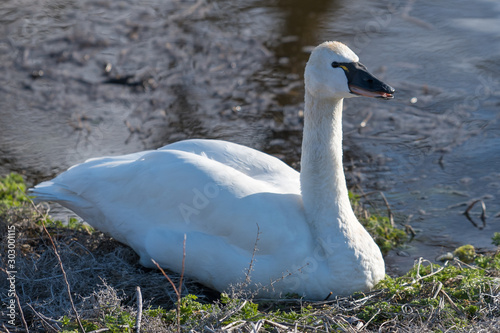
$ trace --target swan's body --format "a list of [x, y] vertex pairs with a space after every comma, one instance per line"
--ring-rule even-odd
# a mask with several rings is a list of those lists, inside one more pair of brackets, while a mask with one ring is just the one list
[[305, 121], [301, 170], [300, 174], [276, 158], [250, 148], [223, 141], [209, 140], [186, 140], [156, 150], [115, 157], [96, 158], [71, 168], [51, 181], [42, 183], [31, 190], [38, 200], [56, 201], [71, 209], [90, 224], [133, 248], [140, 256], [142, 265], [153, 267], [152, 258], [163, 267], [180, 272], [183, 253], [183, 241], [186, 234], [185, 274], [220, 292], [245, 279], [251, 265], [251, 287], [261, 296], [277, 297], [282, 294], [295, 293], [310, 299], [322, 300], [331, 292], [338, 295], [369, 289], [385, 276], [384, 261], [377, 245], [355, 217], [349, 202], [342, 164], [342, 98], [359, 94], [390, 98], [394, 90], [372, 76], [368, 79], [353, 74], [352, 64], [358, 64], [358, 57], [343, 44], [335, 42], [322, 43], [313, 51], [305, 72], [306, 89]]

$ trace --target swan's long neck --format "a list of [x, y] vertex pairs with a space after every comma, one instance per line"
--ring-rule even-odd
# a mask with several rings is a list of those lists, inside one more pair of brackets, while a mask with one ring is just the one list
[[[335, 281], [343, 283], [352, 290], [371, 288], [378, 281], [383, 278], [385, 273], [384, 262], [380, 251], [371, 237], [359, 222], [354, 214], [349, 200], [343, 168], [342, 159], [342, 115], [343, 99], [329, 100], [317, 99], [306, 92], [305, 102], [304, 133], [302, 149], [301, 170], [300, 176], [302, 197], [307, 220], [311, 228], [313, 238], [317, 245], [314, 250], [316, 263], [326, 260], [329, 275], [335, 277]], [[340, 294], [350, 291], [346, 290], [336, 290]]]
[[345, 235], [349, 227], [349, 222], [357, 223], [349, 201], [342, 161], [342, 117], [343, 99], [316, 99], [307, 92], [305, 96], [304, 125], [300, 178], [304, 207], [308, 221], [312, 226], [317, 238], [322, 239], [326, 235]]

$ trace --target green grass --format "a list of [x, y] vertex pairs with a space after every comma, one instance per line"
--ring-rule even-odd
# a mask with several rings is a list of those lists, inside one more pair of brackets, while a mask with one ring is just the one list
[[[27, 187], [23, 178], [21, 175], [15, 173], [11, 173], [3, 177], [0, 177], [0, 213], [4, 212], [9, 209], [16, 208], [33, 208], [32, 200], [26, 193]], [[41, 225], [43, 220], [47, 228], [57, 229], [58, 228], [65, 228], [77, 230], [84, 230], [91, 233], [94, 229], [88, 225], [83, 223], [78, 218], [70, 217], [67, 223], [53, 219], [49, 216], [45, 216], [38, 211], [34, 209], [32, 211], [37, 224]]]
[[378, 214], [369, 209], [364, 208], [360, 196], [350, 191], [349, 196], [353, 209], [357, 216], [360, 222], [372, 236], [384, 255], [386, 254], [391, 250], [401, 246], [407, 242], [408, 236], [404, 231], [394, 226], [391, 222], [389, 217]]
[[0, 178], [0, 209], [5, 209], [13, 207], [19, 207], [29, 202], [29, 198], [25, 193], [26, 189], [26, 185], [21, 175], [14, 173], [10, 173], [9, 175]]
[[493, 237], [492, 240], [492, 244], [497, 245], [495, 246], [500, 246], [500, 232], [495, 232]]
[[[266, 320], [262, 330], [271, 332], [275, 324], [291, 328], [295, 325], [305, 331], [311, 331], [328, 328], [329, 331], [340, 330], [347, 325], [338, 319], [343, 316], [362, 323], [369, 323], [367, 328], [376, 329], [388, 321], [400, 323], [413, 322], [417, 317], [419, 321], [439, 323], [439, 327], [465, 328], [477, 322], [500, 315], [500, 310], [494, 298], [499, 288], [497, 276], [500, 263], [500, 253], [490, 257], [478, 256], [474, 266], [465, 265], [458, 261], [442, 267], [422, 260], [405, 275], [397, 278], [387, 277], [377, 285], [376, 290], [368, 294], [360, 293], [330, 302], [317, 303], [299, 302], [292, 300], [288, 302], [263, 302], [233, 298], [225, 294], [221, 294], [219, 301], [214, 303], [201, 303], [194, 294], [183, 297], [181, 301], [181, 324], [183, 331], [200, 329], [200, 323], [216, 324], [218, 328], [227, 328], [236, 323], [250, 322], [255, 323]], [[158, 318], [168, 326], [174, 327], [176, 322], [176, 311], [159, 308], [150, 308], [144, 311], [145, 316]], [[116, 312], [115, 321], [108, 319], [99, 325], [110, 328], [113, 333], [118, 328], [123, 329], [123, 324], [133, 328], [134, 320], [122, 313]], [[112, 326], [120, 320], [120, 326]], [[73, 322], [68, 327], [74, 328]], [[492, 312], [487, 309], [497, 309]]]
[[[196, 328], [207, 312], [224, 313], [226, 307], [239, 310], [221, 322], [222, 326], [239, 321], [247, 321], [256, 322], [262, 319], [286, 325], [298, 324], [303, 327], [317, 327], [324, 323], [332, 330], [338, 329], [340, 325], [324, 319], [343, 313], [365, 322], [369, 322], [373, 329], [390, 320], [405, 322], [411, 317], [424, 321], [439, 321], [441, 326], [463, 328], [476, 322], [500, 315], [494, 296], [499, 292], [498, 269], [500, 262], [500, 253], [492, 256], [478, 256], [473, 266], [463, 264], [459, 261], [443, 266], [421, 261], [405, 275], [395, 278], [387, 277], [376, 286], [376, 291], [369, 294], [358, 293], [348, 298], [340, 299], [340, 302], [349, 305], [344, 307], [344, 313], [334, 302], [320, 304], [303, 302], [300, 307], [287, 305], [285, 309], [280, 309], [280, 302], [270, 306], [268, 302], [263, 303], [233, 299], [223, 293], [218, 304], [202, 304], [191, 294], [182, 299], [181, 323], [185, 329]], [[171, 324], [175, 324], [175, 310], [152, 313], [152, 315], [159, 316]], [[494, 313], [485, 310], [497, 307]]]
[[49, 230], [54, 230], [62, 228], [63, 229], [67, 229], [85, 231], [91, 233], [95, 231], [92, 227], [86, 224], [82, 223], [78, 218], [70, 217], [67, 223], [57, 220], [50, 218], [50, 216], [45, 217], [40, 215], [36, 222], [38, 224], [42, 224], [42, 221]]

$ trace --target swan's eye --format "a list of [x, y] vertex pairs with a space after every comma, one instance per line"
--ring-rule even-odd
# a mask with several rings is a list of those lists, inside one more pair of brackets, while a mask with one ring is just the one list
[[342, 68], [347, 74], [349, 71], [348, 67], [343, 63], [333, 62], [332, 62], [332, 64], [331, 64], [333, 68]]

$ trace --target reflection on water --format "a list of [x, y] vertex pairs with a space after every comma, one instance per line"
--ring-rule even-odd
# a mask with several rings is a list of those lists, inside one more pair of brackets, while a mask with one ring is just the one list
[[[240, 29], [236, 21], [222, 5], [152, 1], [149, 6], [87, 0], [58, 6], [59, 2], [32, 3], [19, 9], [21, 0], [11, 0], [0, 4], [2, 36], [9, 36], [0, 41], [0, 65], [6, 74], [1, 77], [0, 91], [2, 99], [0, 131], [2, 136], [0, 147], [4, 157], [3, 169], [24, 170], [30, 176], [46, 177], [57, 173], [76, 163], [96, 155], [124, 153], [157, 147], [167, 143], [191, 137], [227, 138], [242, 143], [258, 146], [269, 129], [269, 117], [265, 113], [273, 102], [271, 93], [267, 93], [251, 76], [262, 69], [263, 63], [272, 56], [262, 43]], [[234, 27], [230, 32], [211, 18], [218, 15]], [[39, 34], [35, 33], [37, 21], [41, 25]]]
[[[62, 1], [25, 2], [21, 0], [7, 0], [0, 4], [0, 127], [0, 172], [23, 171], [33, 181], [52, 176], [73, 164], [93, 156], [124, 153], [157, 147], [170, 142], [192, 137], [222, 138], [269, 151], [298, 169], [302, 122], [300, 114], [303, 100], [302, 72], [311, 47], [325, 40], [345, 41], [372, 71], [396, 88], [396, 99], [388, 102], [358, 98], [346, 101], [344, 116], [345, 160], [351, 185], [358, 185], [366, 191], [383, 190], [402, 223], [411, 225], [419, 234], [406, 251], [411, 257], [391, 256], [390, 261], [407, 268], [418, 255], [431, 258], [458, 245], [469, 243], [481, 248], [489, 248], [493, 231], [500, 231], [500, 170], [500, 27], [500, 5], [492, 1], [427, 3], [415, 1], [324, 1], [182, 2], [149, 1], [148, 5], [90, 0], [74, 2]], [[468, 203], [481, 198], [486, 205], [488, 219], [484, 230], [476, 229], [462, 214]], [[481, 211], [476, 206], [471, 215], [477, 219]]]

